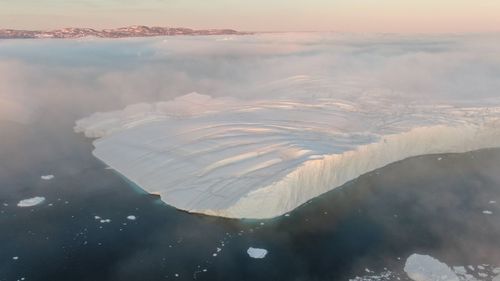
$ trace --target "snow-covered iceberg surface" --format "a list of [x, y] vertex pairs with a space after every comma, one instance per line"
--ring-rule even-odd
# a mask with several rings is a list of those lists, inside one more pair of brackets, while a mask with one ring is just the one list
[[392, 100], [360, 98], [355, 102], [330, 98], [243, 100], [210, 97], [193, 93], [167, 102], [133, 105], [119, 111], [94, 114], [77, 122], [75, 130], [95, 139], [94, 155], [147, 191], [160, 194], [163, 202], [187, 211], [234, 218], [271, 218], [288, 212], [312, 198], [341, 185], [365, 173], [408, 157], [427, 154], [463, 152], [500, 146], [500, 107], [444, 106], [417, 104], [400, 104]]

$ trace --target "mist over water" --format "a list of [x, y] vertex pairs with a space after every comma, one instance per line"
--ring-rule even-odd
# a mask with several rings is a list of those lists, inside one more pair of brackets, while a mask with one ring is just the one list
[[[500, 226], [498, 205], [489, 201], [500, 202], [499, 151], [494, 149], [462, 154], [422, 156], [399, 162], [363, 176], [300, 207], [286, 216], [271, 220], [229, 220], [185, 213], [163, 204], [156, 198], [141, 192], [92, 156], [92, 141], [72, 132], [75, 121], [95, 112], [121, 109], [133, 103], [166, 101], [193, 92], [219, 97], [232, 97], [245, 100], [287, 97], [329, 97], [341, 99], [375, 98], [388, 102], [491, 106], [499, 104], [500, 43], [496, 35], [456, 35], [429, 37], [418, 36], [313, 34], [248, 35], [244, 37], [192, 37], [110, 40], [16, 40], [0, 42], [0, 205], [0, 241], [10, 241], [0, 244], [0, 280], [127, 280], [342, 280], [367, 275], [366, 268], [376, 274], [389, 269], [403, 280], [407, 278], [402, 269], [406, 258], [413, 253], [429, 254], [450, 265], [481, 265], [500, 266], [499, 243]], [[261, 247], [270, 251], [264, 260], [252, 260], [246, 253], [247, 247]], [[17, 208], [19, 200], [42, 195], [46, 200], [40, 205], [28, 208]], [[55, 179], [43, 181], [40, 176], [54, 173]], [[102, 223], [95, 216], [112, 221]], [[132, 214], [137, 220], [127, 219]]]
[[217, 97], [224, 96], [252, 99], [256, 98], [308, 96], [314, 97], [355, 98], [370, 96], [410, 102], [417, 101], [454, 103], [467, 101], [476, 103], [498, 99], [497, 90], [500, 84], [497, 78], [500, 73], [499, 40], [497, 34], [429, 36], [379, 35], [359, 35], [319, 33], [285, 33], [232, 37], [179, 37], [111, 40], [94, 39], [64, 40], [0, 40], [0, 95], [1, 119], [23, 121], [36, 120], [38, 114], [56, 108], [72, 116], [83, 117], [94, 112], [120, 109], [133, 103], [164, 101], [193, 92]]

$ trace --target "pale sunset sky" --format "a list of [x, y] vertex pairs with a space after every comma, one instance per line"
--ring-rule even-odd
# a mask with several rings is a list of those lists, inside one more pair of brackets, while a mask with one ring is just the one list
[[491, 32], [500, 31], [500, 0], [247, 0], [243, 1], [229, 0], [0, 0], [0, 28], [29, 29], [51, 29], [65, 27], [79, 27], [108, 28], [132, 25], [174, 26], [196, 28], [231, 28], [246, 31], [326, 31], [361, 32], [433, 33]]

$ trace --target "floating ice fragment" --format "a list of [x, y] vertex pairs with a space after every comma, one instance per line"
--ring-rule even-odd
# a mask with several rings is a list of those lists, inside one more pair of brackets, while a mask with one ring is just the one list
[[128, 218], [126, 219], [131, 220], [136, 220], [136, 216], [134, 215], [130, 215], [126, 217]]
[[265, 258], [268, 252], [266, 249], [258, 248], [249, 247], [247, 250], [247, 254], [251, 257], [256, 259], [260, 259]]
[[49, 174], [51, 175], [43, 175], [42, 174], [41, 179], [46, 180], [50, 180], [54, 178], [56, 176]]
[[24, 199], [20, 201], [19, 202], [17, 205], [19, 207], [30, 207], [38, 205], [44, 202], [46, 198], [37, 196], [37, 197], [30, 198], [28, 199]]
[[454, 266], [453, 268], [454, 272], [461, 275], [465, 275], [467, 272], [464, 266]]
[[491, 215], [494, 213], [492, 211], [488, 210], [483, 210], [482, 213], [484, 214]]
[[445, 281], [459, 281], [459, 279], [455, 273], [445, 264], [434, 258], [428, 255], [412, 254], [406, 261], [404, 268], [404, 270], [407, 274], [409, 278], [415, 281], [434, 281], [438, 280]]
[[18, 260], [20, 258], [17, 256], [12, 257], [13, 260]]

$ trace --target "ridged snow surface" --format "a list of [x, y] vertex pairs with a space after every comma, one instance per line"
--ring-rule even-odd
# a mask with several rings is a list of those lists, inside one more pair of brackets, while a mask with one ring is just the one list
[[94, 114], [77, 122], [75, 130], [95, 139], [94, 155], [148, 192], [160, 194], [164, 202], [182, 210], [219, 216], [238, 218], [272, 218], [290, 211], [312, 198], [350, 181], [363, 174], [391, 163], [413, 156], [428, 154], [461, 152], [500, 146], [500, 107], [464, 107], [398, 103], [391, 100], [361, 99], [354, 102], [329, 98], [307, 98], [252, 100], [240, 100], [228, 98], [214, 98], [194, 93], [166, 102], [133, 105], [119, 111]]

